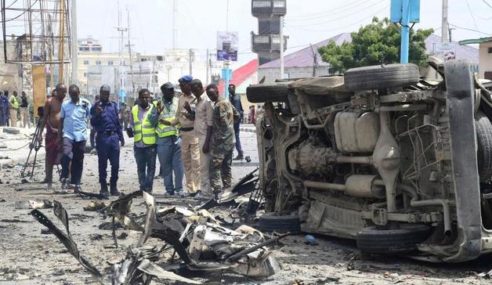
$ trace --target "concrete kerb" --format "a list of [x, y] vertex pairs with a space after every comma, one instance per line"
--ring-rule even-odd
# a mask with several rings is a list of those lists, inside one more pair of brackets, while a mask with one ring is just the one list
[[240, 130], [240, 132], [255, 133], [256, 133], [256, 128], [254, 127], [241, 127]]

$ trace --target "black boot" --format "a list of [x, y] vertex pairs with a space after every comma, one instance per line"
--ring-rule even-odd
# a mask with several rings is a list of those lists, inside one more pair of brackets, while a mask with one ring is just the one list
[[110, 185], [110, 192], [111, 196], [119, 196], [120, 194], [120, 192], [118, 190], [116, 185]]
[[234, 158], [232, 159], [235, 160], [243, 160], [244, 158], [243, 153], [238, 153], [238, 155]]
[[109, 197], [108, 188], [106, 183], [101, 183], [101, 187], [100, 194], [101, 199], [108, 199]]

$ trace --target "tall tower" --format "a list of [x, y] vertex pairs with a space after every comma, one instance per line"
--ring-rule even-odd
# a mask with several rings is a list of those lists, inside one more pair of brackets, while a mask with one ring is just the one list
[[258, 19], [258, 34], [252, 33], [252, 51], [258, 54], [259, 64], [261, 65], [280, 58], [282, 45], [280, 41], [283, 40], [283, 46], [284, 52], [286, 49], [286, 43], [287, 37], [283, 36], [283, 39], [281, 38], [283, 26], [282, 19], [286, 14], [286, 0], [252, 0], [252, 15]]

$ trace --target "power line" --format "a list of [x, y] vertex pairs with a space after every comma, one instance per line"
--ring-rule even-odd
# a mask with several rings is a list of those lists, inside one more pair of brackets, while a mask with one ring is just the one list
[[[358, 9], [348, 14], [338, 16], [340, 17], [332, 18], [323, 21], [313, 22], [297, 25], [288, 25], [288, 27], [303, 27], [316, 25], [320, 25], [332, 23], [337, 22], [345, 18], [367, 12], [367, 8], [368, 9], [372, 7], [379, 7], [381, 3], [385, 4], [383, 10], [388, 8], [389, 7], [387, 3], [382, 2], [378, 1], [378, 4], [373, 4], [371, 3], [370, 2], [368, 6], [360, 7], [360, 9]], [[372, 16], [375, 13], [371, 13]]]
[[323, 18], [332, 15], [336, 13], [338, 14], [340, 9], [342, 11], [347, 10], [353, 6], [356, 6], [367, 2], [367, 0], [358, 0], [356, 1], [347, 3], [345, 6], [339, 6], [329, 10], [330, 11], [317, 12], [319, 13], [305, 14], [300, 16], [294, 17], [289, 17], [289, 21], [301, 21], [315, 19]]
[[[327, 29], [310, 29], [302, 28], [306, 26], [305, 25], [302, 25], [298, 26], [286, 26], [289, 28], [299, 29], [307, 31], [322, 32], [333, 31], [338, 30], [341, 28], [339, 27], [335, 28], [326, 30]], [[371, 13], [368, 16], [372, 18], [375, 15], [384, 11], [389, 8], [389, 5], [387, 3], [383, 8]], [[366, 23], [367, 21], [367, 17], [362, 17], [360, 17], [365, 19], [363, 21], [359, 20], [356, 22], [350, 23], [352, 24], [345, 25], [345, 27], [349, 27], [353, 26], [357, 24]]]
[[451, 24], [450, 25], [458, 29], [467, 30], [467, 31], [471, 31], [485, 35], [489, 36], [491, 35], [490, 33], [486, 33], [479, 30], [469, 28], [458, 26], [454, 24], [449, 23]]
[[476, 21], [475, 16], [474, 16], [472, 11], [468, 0], [466, 0], [466, 4], [471, 17], [472, 17], [475, 29], [479, 30], [478, 29], [478, 27]]
[[492, 4], [491, 4], [485, 0], [483, 0], [481, 1], [489, 7], [492, 8]]

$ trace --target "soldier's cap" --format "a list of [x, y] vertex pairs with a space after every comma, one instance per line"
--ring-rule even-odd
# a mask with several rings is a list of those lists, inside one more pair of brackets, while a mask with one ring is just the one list
[[190, 75], [184, 75], [186, 76], [182, 76], [178, 81], [180, 83], [191, 83], [191, 82], [193, 79], [194, 78]]
[[174, 85], [170, 82], [168, 82], [164, 84], [160, 87], [162, 89], [160, 90], [173, 91], [174, 91]]
[[110, 94], [111, 90], [111, 89], [109, 85], [105, 84], [101, 86], [100, 91], [101, 92], [109, 92]]

